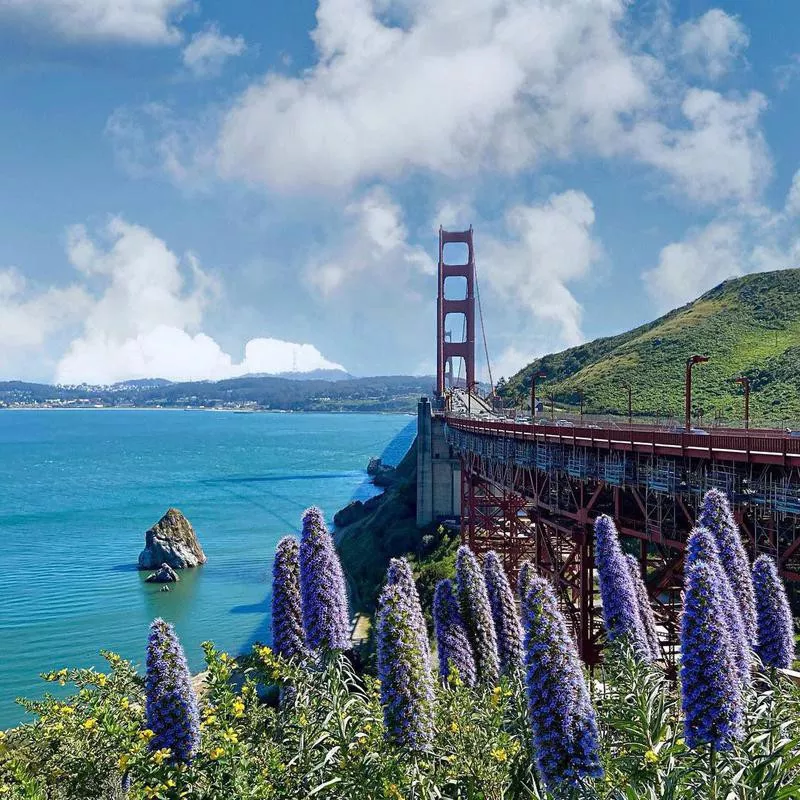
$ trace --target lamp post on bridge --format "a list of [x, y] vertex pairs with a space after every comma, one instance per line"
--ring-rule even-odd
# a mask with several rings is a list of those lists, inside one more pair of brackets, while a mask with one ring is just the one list
[[533, 425], [535, 423], [536, 409], [536, 382], [537, 378], [545, 378], [546, 374], [543, 372], [539, 371], [533, 373], [532, 377], [531, 392], [531, 421]]
[[551, 416], [551, 420], [554, 420], [554, 394], [550, 393], [548, 396], [550, 403]]
[[632, 424], [632, 388], [630, 382], [622, 382], [622, 388], [626, 390], [628, 399], [628, 418], [629, 426], [633, 425]]
[[685, 386], [685, 429], [688, 433], [691, 429], [691, 403], [692, 381], [692, 367], [697, 363], [709, 362], [709, 357], [701, 355], [693, 355], [688, 358], [686, 363]]
[[735, 382], [741, 384], [744, 390], [744, 419], [745, 429], [749, 429], [749, 407], [750, 385], [749, 377], [743, 376], [735, 379]]

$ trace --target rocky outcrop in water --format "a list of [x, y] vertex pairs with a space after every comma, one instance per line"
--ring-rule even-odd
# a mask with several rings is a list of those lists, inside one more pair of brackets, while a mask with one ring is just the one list
[[170, 508], [157, 524], [145, 533], [145, 549], [139, 554], [138, 565], [139, 569], [148, 570], [158, 569], [165, 564], [175, 569], [195, 567], [205, 563], [207, 559], [190, 523], [178, 509]]
[[146, 578], [146, 582], [157, 583], [164, 583], [164, 584], [181, 580], [177, 574], [169, 565], [164, 563], [158, 571], [152, 574]]

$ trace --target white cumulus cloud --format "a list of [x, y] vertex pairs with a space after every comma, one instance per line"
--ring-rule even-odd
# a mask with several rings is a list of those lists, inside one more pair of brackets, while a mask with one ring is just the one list
[[218, 75], [228, 59], [241, 55], [246, 51], [246, 44], [244, 38], [240, 36], [234, 37], [223, 35], [217, 24], [213, 24], [204, 31], [194, 34], [183, 50], [182, 58], [184, 66], [192, 72], [196, 77], [209, 77]]
[[507, 237], [481, 239], [480, 274], [492, 291], [507, 303], [522, 309], [542, 327], [551, 329], [547, 337], [551, 345], [570, 346], [582, 342], [581, 322], [582, 308], [568, 285], [586, 277], [601, 254], [601, 247], [592, 235], [595, 213], [592, 200], [582, 191], [569, 190], [552, 196], [544, 204], [518, 206], [508, 211], [505, 220]]
[[690, 68], [703, 73], [713, 80], [720, 78], [730, 69], [736, 59], [749, 44], [749, 34], [738, 19], [727, 14], [720, 9], [711, 9], [700, 18], [687, 22], [679, 28], [680, 40], [680, 52]]
[[104, 384], [136, 378], [164, 378], [174, 380], [222, 379], [247, 374], [344, 368], [324, 357], [313, 345], [262, 337], [246, 342], [242, 359], [233, 357], [202, 329], [205, 310], [221, 293], [217, 279], [202, 268], [195, 256], [190, 253], [180, 258], [149, 230], [114, 216], [95, 238], [82, 225], [68, 230], [67, 255], [79, 278], [68, 288], [29, 288], [18, 270], [0, 270], [0, 340], [4, 342], [2, 368], [19, 363], [20, 354], [35, 352], [43, 360], [51, 335], [66, 330], [76, 332], [56, 364], [55, 381], [67, 384], [83, 383]]
[[175, 24], [183, 13], [191, 8], [192, 0], [1, 0], [0, 5], [0, 16], [19, 20], [30, 25], [49, 29], [67, 39], [75, 41], [114, 41], [145, 45], [175, 44], [181, 40], [182, 34]]

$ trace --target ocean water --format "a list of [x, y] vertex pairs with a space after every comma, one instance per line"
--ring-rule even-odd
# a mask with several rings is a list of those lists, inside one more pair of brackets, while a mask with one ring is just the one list
[[[365, 499], [376, 493], [364, 472], [370, 455], [382, 455], [388, 463], [398, 463], [414, 438], [415, 418], [401, 415], [342, 415], [113, 410], [0, 411], [0, 564], [3, 578], [0, 605], [0, 729], [20, 722], [26, 715], [13, 699], [39, 696], [50, 687], [38, 678], [40, 672], [67, 666], [103, 666], [99, 649], [110, 649], [142, 665], [149, 622], [159, 615], [175, 624], [193, 669], [203, 666], [200, 643], [208, 638], [229, 652], [241, 652], [255, 640], [270, 640], [270, 579], [274, 547], [280, 536], [299, 531], [301, 512], [311, 504], [319, 505], [329, 518], [352, 499]], [[134, 567], [147, 530], [171, 505], [180, 509], [192, 523], [209, 560], [205, 567], [181, 571], [181, 581], [164, 594]]]

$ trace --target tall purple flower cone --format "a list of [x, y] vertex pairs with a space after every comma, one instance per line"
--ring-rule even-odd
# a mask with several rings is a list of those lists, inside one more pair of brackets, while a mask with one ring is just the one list
[[475, 688], [477, 681], [475, 662], [466, 627], [460, 612], [459, 605], [454, 593], [452, 582], [446, 579], [438, 583], [434, 594], [433, 607], [433, 614], [437, 645], [440, 678], [445, 682], [449, 679], [453, 670], [457, 671], [462, 683], [471, 688]]
[[378, 672], [387, 738], [395, 744], [415, 751], [427, 749], [433, 739], [433, 686], [431, 672], [425, 661], [417, 624], [408, 598], [397, 584], [387, 584], [379, 598], [377, 613], [377, 650]]
[[713, 488], [705, 494], [698, 516], [697, 524], [708, 529], [716, 540], [722, 566], [728, 576], [734, 595], [739, 607], [745, 630], [750, 646], [754, 648], [757, 642], [757, 624], [753, 585], [749, 561], [743, 544], [738, 526], [735, 521], [726, 494]]
[[192, 685], [191, 676], [183, 649], [173, 627], [158, 617], [151, 625], [147, 648], [145, 685], [147, 726], [154, 734], [149, 743], [151, 750], [169, 748], [173, 762], [188, 763], [197, 751], [200, 743], [199, 715], [197, 698]]
[[535, 571], [532, 563], [526, 559], [520, 565], [517, 580], [517, 597], [521, 600], [526, 596], [531, 577], [535, 574]]
[[795, 651], [792, 615], [784, 586], [777, 572], [774, 560], [763, 554], [757, 558], [753, 568], [753, 577], [758, 625], [758, 645], [757, 652], [763, 663], [767, 666], [786, 669], [792, 666]]
[[387, 583], [398, 587], [402, 595], [408, 599], [409, 606], [420, 640], [420, 644], [424, 657], [424, 663], [430, 668], [430, 648], [427, 627], [422, 610], [421, 604], [410, 564], [405, 558], [392, 558], [387, 569]]
[[303, 620], [307, 644], [311, 649], [321, 651], [344, 650], [350, 648], [348, 602], [342, 567], [331, 536], [326, 526], [322, 512], [313, 506], [304, 513], [299, 557]]
[[458, 548], [456, 560], [456, 583], [461, 613], [466, 625], [475, 660], [479, 685], [490, 688], [496, 686], [499, 681], [500, 668], [496, 632], [490, 605], [484, 576], [472, 551], [466, 545]]
[[549, 583], [537, 576], [532, 576], [527, 593], [522, 602], [522, 617], [525, 634], [524, 644], [526, 673], [525, 679], [529, 718], [533, 733], [533, 742], [538, 771], [547, 787], [554, 792], [575, 785], [584, 777], [599, 777], [603, 774], [599, 754], [599, 737], [595, 713], [592, 706], [576, 648]]
[[272, 625], [272, 640], [275, 653], [288, 659], [304, 657], [307, 653], [304, 637], [300, 588], [299, 542], [293, 537], [288, 536], [281, 539], [277, 546], [273, 566]]
[[734, 661], [742, 688], [750, 685], [752, 673], [752, 652], [742, 619], [739, 606], [736, 601], [728, 576], [721, 564], [716, 540], [706, 528], [698, 527], [693, 530], [687, 542], [686, 559], [687, 565], [702, 561], [708, 562], [718, 573], [718, 590], [722, 599], [723, 613], [723, 620], [728, 632]]
[[642, 621], [638, 598], [627, 561], [621, 548], [617, 531], [612, 519], [606, 515], [600, 515], [595, 522], [595, 561], [597, 568], [602, 604], [603, 617], [610, 642], [624, 637], [628, 640], [641, 659], [650, 662], [653, 656]]
[[498, 556], [493, 550], [486, 554], [484, 562], [484, 576], [497, 638], [497, 643], [501, 675], [508, 675], [521, 670], [523, 661], [522, 652], [522, 631], [513, 593], [507, 576]]
[[661, 649], [657, 632], [654, 613], [644, 581], [641, 574], [641, 570], [638, 561], [631, 555], [626, 553], [626, 559], [630, 572], [636, 595], [639, 614], [653, 660], [661, 659]]

